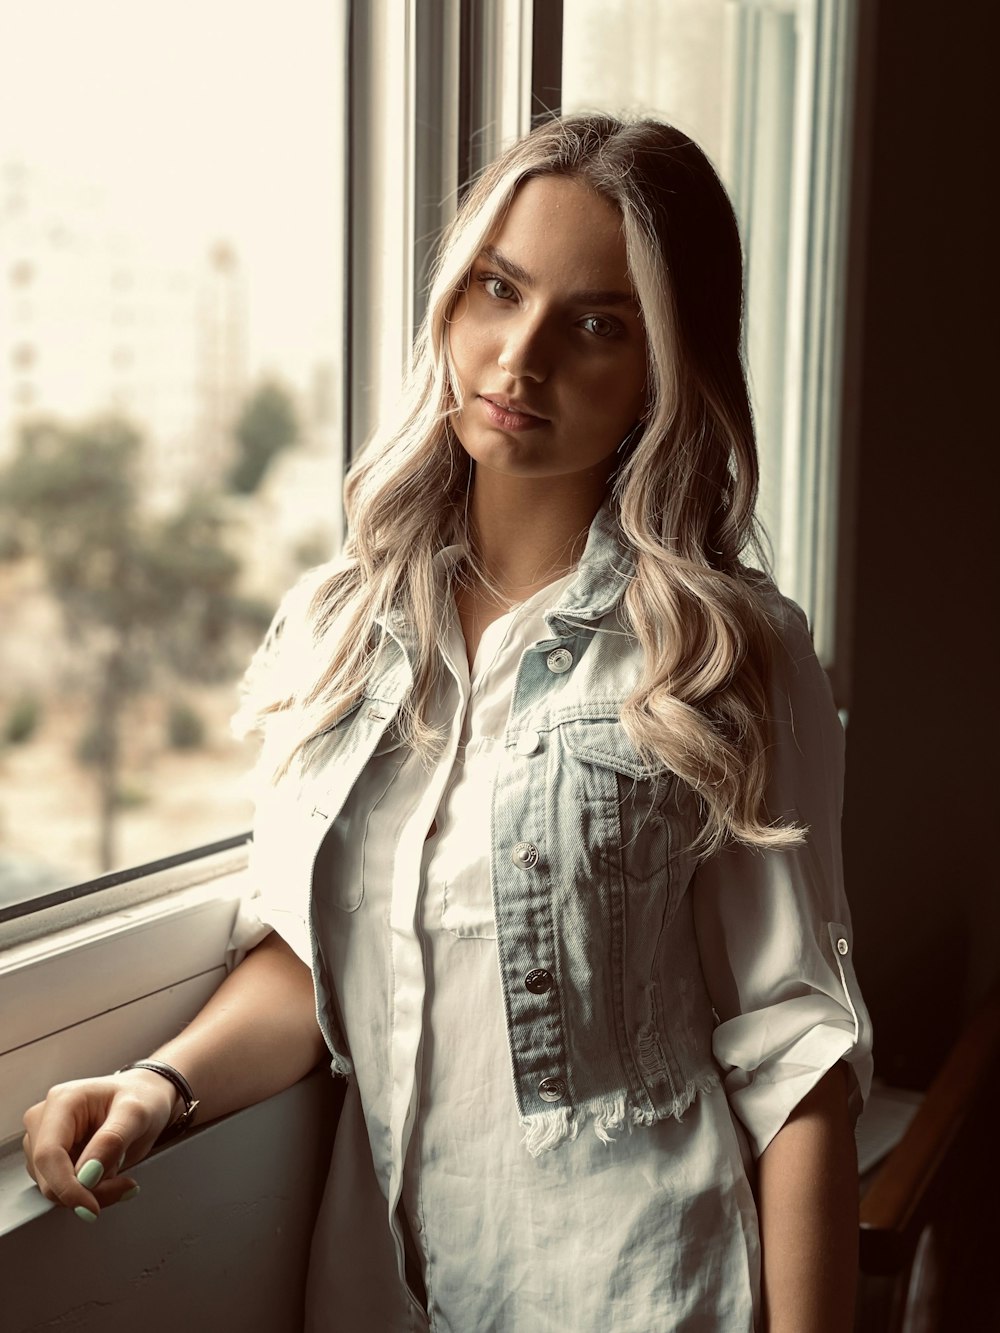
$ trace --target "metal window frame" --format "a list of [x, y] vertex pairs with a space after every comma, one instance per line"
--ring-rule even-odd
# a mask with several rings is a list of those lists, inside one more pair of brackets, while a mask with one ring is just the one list
[[[729, 127], [726, 168], [748, 251], [748, 301], [752, 368], [764, 422], [773, 437], [762, 445], [775, 451], [773, 477], [769, 490], [776, 504], [775, 574], [780, 587], [809, 612], [819, 657], [833, 674], [841, 653], [838, 573], [840, 568], [845, 319], [852, 154], [857, 73], [858, 0], [736, 0], [729, 12], [735, 95]], [[795, 48], [786, 92], [790, 102], [791, 154], [783, 164], [778, 139], [781, 114], [760, 92], [765, 79], [773, 103], [775, 82], [769, 60], [779, 59], [782, 45]], [[753, 248], [754, 230], [786, 227], [789, 264], [772, 284], [761, 280], [762, 257]], [[753, 323], [767, 305], [767, 311], [755, 330]], [[775, 179], [784, 170], [788, 180]]]
[[[368, 0], [346, 10], [348, 70], [345, 92], [347, 219], [344, 235], [344, 463], [376, 427], [406, 369], [413, 330], [422, 313], [429, 258], [439, 235], [456, 208], [460, 183], [481, 163], [470, 150], [497, 152], [505, 138], [527, 131], [534, 103], [557, 109], [562, 4], [534, 8], [529, 0], [404, 0]], [[226, 947], [246, 871], [248, 832], [90, 880], [0, 910], [0, 997], [13, 1013], [26, 997], [31, 1019], [0, 1052], [0, 1140], [15, 1138], [21, 1106], [53, 1082], [140, 1055], [190, 1020], [225, 975]], [[489, 41], [498, 33], [503, 38], [499, 60]]]
[[[529, 130], [533, 112], [557, 112], [561, 82], [562, 0], [354, 0], [345, 7], [346, 67], [344, 115], [347, 132], [343, 164], [348, 207], [344, 237], [342, 432], [345, 468], [377, 426], [406, 370], [414, 329], [422, 316], [429, 266], [439, 235], [455, 212], [461, 188], [506, 141]], [[0, 947], [7, 948], [117, 912], [217, 881], [221, 886], [245, 867], [248, 830], [222, 840], [117, 871], [0, 908]]]
[[[563, 0], [367, 0], [347, 6], [346, 157], [348, 212], [345, 241], [343, 334], [345, 381], [342, 399], [345, 467], [377, 427], [407, 369], [413, 332], [423, 312], [429, 264], [437, 240], [471, 179], [506, 143], [561, 107]], [[836, 615], [839, 455], [844, 279], [853, 87], [852, 74], [858, 0], [741, 0], [733, 7], [737, 23], [753, 23], [755, 12], [785, 13], [806, 26], [809, 78], [800, 89], [798, 115], [821, 129], [822, 158], [807, 161], [808, 187], [797, 189], [796, 222], [800, 259], [786, 313], [801, 307], [801, 324], [795, 329], [802, 383], [787, 406], [785, 434], [798, 431], [810, 483], [798, 487], [788, 520], [795, 525], [794, 559], [808, 574], [792, 589], [813, 608], [817, 640], [828, 662], [845, 612]], [[113, 890], [139, 903], [215, 877], [221, 857], [229, 872], [250, 834], [243, 834], [0, 909], [0, 939], [8, 940], [16, 920], [36, 916], [36, 923], [90, 918]], [[732, 133], [746, 136], [753, 117], [736, 117]], [[749, 206], [738, 182], [734, 192], [741, 217]], [[744, 143], [738, 152], [748, 164], [752, 156]], [[753, 40], [747, 28], [738, 40]]]

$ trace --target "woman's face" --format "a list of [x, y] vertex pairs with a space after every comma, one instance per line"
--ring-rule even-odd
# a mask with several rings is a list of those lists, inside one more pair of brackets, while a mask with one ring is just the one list
[[522, 478], [547, 478], [593, 470], [611, 476], [618, 446], [638, 421], [645, 403], [646, 341], [639, 308], [628, 272], [619, 211], [577, 178], [550, 175], [532, 178], [519, 188], [503, 221], [472, 265], [467, 288], [458, 298], [450, 319], [450, 351], [465, 406], [453, 419], [456, 436], [478, 467]]

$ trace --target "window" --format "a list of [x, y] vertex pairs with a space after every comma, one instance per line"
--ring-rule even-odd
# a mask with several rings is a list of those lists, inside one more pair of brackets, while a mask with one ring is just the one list
[[776, 581], [808, 612], [823, 663], [833, 664], [840, 377], [845, 274], [847, 145], [850, 141], [855, 4], [848, 0], [623, 0], [610, 24], [600, 0], [565, 0], [563, 7], [563, 110], [601, 109], [663, 116], [691, 134], [712, 158], [734, 201], [745, 249], [748, 364], [761, 459], [761, 515], [772, 540]]
[[281, 595], [302, 568], [332, 554], [340, 539], [339, 489], [343, 466], [347, 7], [327, 0], [293, 0], [281, 7], [228, 0], [177, 0], [169, 8], [105, 0], [5, 7], [0, 51], [0, 533], [0, 906], [235, 835], [249, 827], [250, 807], [241, 785], [249, 754], [228, 735], [237, 679]]
[[[422, 306], [427, 262], [465, 179], [544, 110], [580, 107], [659, 112], [691, 129], [717, 160], [735, 198], [749, 253], [750, 357], [764, 456], [766, 514], [775, 534], [779, 580], [814, 616], [822, 651], [829, 655], [844, 162], [852, 5], [631, 0], [624, 21], [588, 0], [533, 5], [525, 0], [376, 0], [351, 6], [316, 0], [246, 7], [235, 0], [178, 0], [153, 44], [149, 5], [41, 0], [18, 11], [16, 40], [0, 39], [0, 308], [15, 313], [30, 294], [31, 325], [0, 324], [0, 472], [16, 457], [26, 434], [39, 460], [66, 458], [66, 436], [96, 465], [134, 452], [143, 495], [142, 521], [175, 538], [171, 551], [239, 551], [238, 596], [266, 613], [300, 567], [332, 552], [341, 538], [336, 504], [349, 441], [360, 448], [395, 395]], [[0, 1013], [21, 1015], [0, 1044], [0, 1142], [15, 1135], [24, 1104], [55, 1080], [137, 1057], [196, 1011], [221, 977], [249, 813], [237, 786], [248, 760], [224, 735], [235, 679], [260, 626], [232, 630], [232, 671], [202, 683], [176, 643], [177, 666], [129, 681], [129, 711], [90, 729], [73, 698], [94, 698], [91, 655], [112, 651], [101, 624], [83, 624], [73, 640], [39, 552], [6, 509], [0, 536], [0, 940]], [[104, 863], [145, 866], [100, 877], [95, 811], [110, 724], [122, 734], [111, 811], [118, 843]], [[53, 118], [26, 121], [22, 110], [44, 60]], [[131, 404], [114, 431], [89, 439], [81, 424], [116, 401]], [[203, 503], [180, 529], [167, 526], [193, 494]], [[30, 343], [32, 364], [14, 366], [10, 352]], [[171, 616], [196, 614], [178, 592]], [[185, 853], [202, 842], [217, 843], [209, 856]], [[42, 894], [31, 914], [16, 900]]]
[[[300, 509], [258, 511], [246, 524], [261, 570], [285, 587], [295, 575], [295, 560], [278, 558], [303, 537], [311, 515], [327, 516], [343, 465], [343, 439], [365, 440], [396, 390], [420, 307], [424, 260], [456, 202], [461, 142], [483, 142], [478, 115], [518, 133], [528, 125], [528, 91], [514, 78], [525, 42], [526, 7], [519, 3], [398, 5], [388, 0], [348, 8], [320, 0], [298, 0], [290, 6], [264, 7], [257, 32], [276, 60], [281, 54], [313, 96], [312, 119], [328, 121], [325, 138], [292, 154], [275, 119], [240, 148], [268, 199], [261, 201], [263, 244], [278, 236], [292, 271], [279, 271], [274, 311], [309, 321], [306, 330], [278, 326], [301, 356], [311, 352], [304, 333], [328, 335], [331, 349], [350, 348], [351, 362], [325, 358], [310, 385], [312, 408], [323, 428], [297, 484]], [[240, 832], [194, 860], [183, 854], [74, 886], [57, 869], [43, 878], [35, 911], [0, 903], [0, 1012], [21, 1014], [0, 1043], [0, 1144], [17, 1140], [22, 1109], [53, 1082], [137, 1057], [195, 1014], [220, 979], [245, 855]], [[197, 298], [203, 389], [218, 425], [234, 358], [251, 355], [231, 335], [243, 302], [253, 310], [253, 283], [235, 232], [221, 233], [240, 263], [223, 249], [210, 251], [202, 282], [185, 264], [171, 263], [158, 276], [162, 322]], [[142, 256], [115, 252], [105, 269], [106, 324], [118, 319], [104, 349], [128, 346], [134, 354], [112, 389], [142, 392], [145, 382], [124, 376], [141, 365], [144, 300]], [[185, 30], [169, 50], [177, 60], [196, 40], [195, 19], [217, 4], [220, 33], [215, 63], [203, 56], [201, 72], [213, 106], [234, 96], [226, 73], [239, 54], [249, 52], [248, 10], [200, 0], [177, 8]], [[158, 453], [163, 481], [221, 467], [217, 454], [178, 429]], [[266, 164], [284, 153], [307, 163], [296, 190], [286, 188], [276, 211]], [[4, 218], [30, 216], [29, 170], [17, 164], [8, 174], [19, 194]], [[149, 368], [172, 356], [195, 355], [164, 336], [144, 350]], [[330, 252], [302, 278], [300, 250], [318, 234]], [[460, 108], [463, 79], [480, 89], [482, 69], [508, 73]], [[67, 286], [62, 307], [86, 331], [90, 308]], [[301, 95], [293, 90], [281, 125], [301, 136]], [[101, 0], [95, 0], [78, 22], [111, 32], [110, 6], [100, 23]], [[38, 634], [55, 639], [59, 618], [51, 605], [38, 614]], [[338, 215], [317, 208], [316, 197], [340, 190]], [[41, 306], [46, 279], [36, 256], [31, 288]], [[164, 91], [169, 71], [146, 65], [144, 78]], [[135, 32], [118, 40], [118, 50], [150, 51]], [[100, 207], [84, 184], [77, 193], [87, 209]], [[162, 401], [177, 404], [178, 386], [163, 384]], [[216, 199], [228, 198], [222, 155]], [[214, 786], [210, 779], [190, 795], [198, 801]], [[10, 791], [9, 771], [1, 776], [4, 800]], [[265, 26], [277, 16], [281, 38]], [[41, 433], [37, 448], [54, 448]], [[237, 110], [225, 122], [237, 129]]]

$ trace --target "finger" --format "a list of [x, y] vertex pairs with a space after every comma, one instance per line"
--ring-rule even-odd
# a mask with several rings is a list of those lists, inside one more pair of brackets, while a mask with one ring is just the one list
[[52, 1202], [56, 1202], [56, 1198], [44, 1175], [38, 1167], [36, 1162], [30, 1133], [25, 1133], [22, 1140], [22, 1147], [24, 1154], [26, 1171], [45, 1198]]
[[[76, 1180], [88, 1193], [90, 1201], [83, 1206], [96, 1217], [104, 1206], [120, 1201], [122, 1195], [138, 1184], [133, 1178], [117, 1174], [131, 1145], [127, 1141], [127, 1136], [117, 1125], [103, 1126], [80, 1154], [76, 1162]], [[80, 1217], [79, 1207], [73, 1208]], [[80, 1219], [89, 1222], [88, 1216]]]
[[119, 1174], [127, 1159], [131, 1164], [143, 1159], [152, 1147], [163, 1127], [161, 1114], [130, 1092], [116, 1096], [106, 1120], [78, 1154], [75, 1164], [77, 1181], [89, 1190], [98, 1206], [117, 1201], [137, 1183], [129, 1177], [128, 1184], [121, 1186]]
[[[44, 1116], [32, 1122], [28, 1134], [36, 1179], [44, 1195], [58, 1204], [76, 1210], [83, 1220], [95, 1220], [100, 1211], [100, 1205], [93, 1191], [100, 1181], [115, 1175], [126, 1150], [135, 1134], [128, 1133], [132, 1098], [115, 1116], [116, 1123], [104, 1123], [114, 1096], [114, 1089], [98, 1085], [83, 1091], [79, 1084], [61, 1085], [50, 1091]], [[141, 1133], [145, 1128], [145, 1118], [140, 1116], [136, 1130]], [[76, 1149], [80, 1143], [86, 1144], [81, 1153]]]
[[128, 1175], [121, 1175], [102, 1182], [94, 1188], [93, 1192], [99, 1204], [102, 1209], [137, 1197], [140, 1192], [140, 1186], [134, 1178]]
[[34, 1160], [34, 1156], [32, 1148], [30, 1132], [26, 1132], [22, 1139], [22, 1148], [25, 1159], [25, 1168], [31, 1178], [38, 1184]]
[[71, 1149], [76, 1139], [75, 1118], [70, 1109], [54, 1104], [47, 1120], [39, 1126], [37, 1134], [31, 1134], [29, 1170], [43, 1195], [52, 1202], [71, 1208], [82, 1207], [95, 1211], [95, 1201], [86, 1185], [77, 1180], [74, 1163], [66, 1144]]

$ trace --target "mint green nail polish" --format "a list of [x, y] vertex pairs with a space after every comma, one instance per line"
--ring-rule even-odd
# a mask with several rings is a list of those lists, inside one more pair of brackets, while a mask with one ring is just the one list
[[75, 1215], [81, 1220], [86, 1222], [93, 1223], [97, 1221], [97, 1215], [90, 1210], [83, 1206], [77, 1206], [74, 1210]]
[[86, 1188], [90, 1189], [100, 1181], [104, 1173], [104, 1166], [98, 1159], [90, 1159], [77, 1171], [77, 1180]]
[[120, 1200], [121, 1202], [128, 1201], [136, 1197], [140, 1192], [140, 1187], [136, 1185], [123, 1194]]

